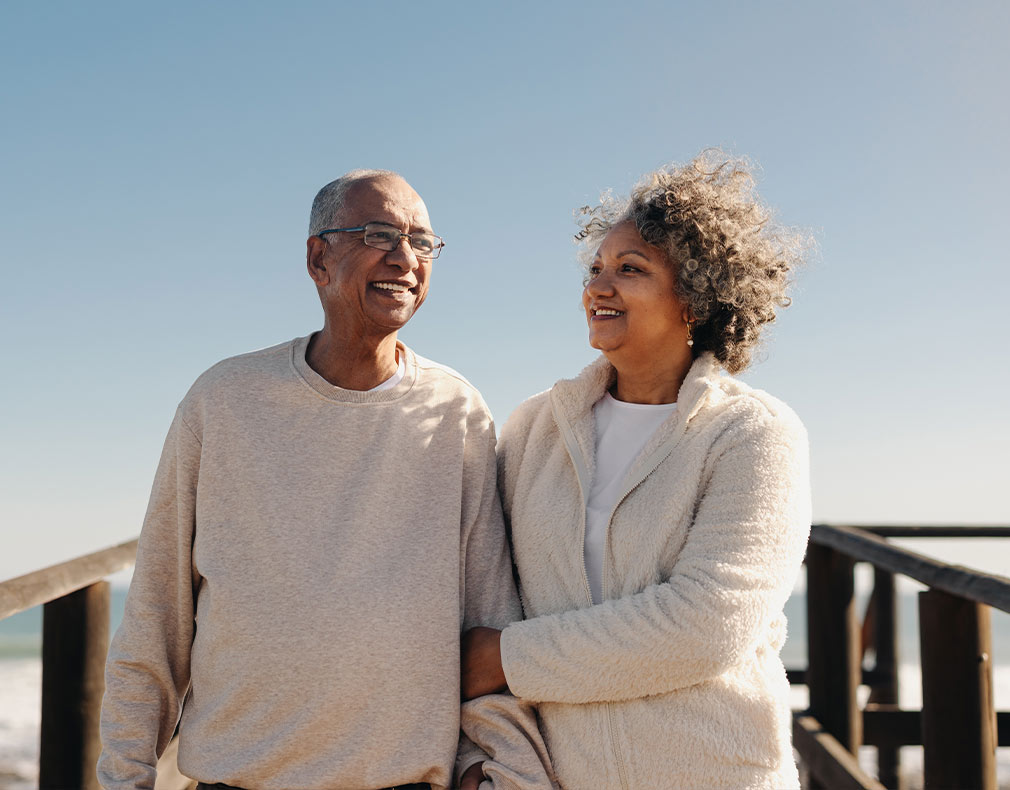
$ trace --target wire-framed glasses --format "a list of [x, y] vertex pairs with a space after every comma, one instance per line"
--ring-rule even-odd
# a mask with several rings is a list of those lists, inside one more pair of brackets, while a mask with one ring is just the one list
[[406, 238], [416, 256], [431, 259], [437, 258], [445, 245], [442, 238], [432, 233], [425, 232], [403, 233], [399, 228], [384, 223], [370, 222], [358, 227], [328, 229], [320, 231], [316, 235], [323, 238], [326, 234], [345, 232], [363, 232], [363, 241], [365, 245], [385, 251], [393, 251], [400, 243], [401, 239]]

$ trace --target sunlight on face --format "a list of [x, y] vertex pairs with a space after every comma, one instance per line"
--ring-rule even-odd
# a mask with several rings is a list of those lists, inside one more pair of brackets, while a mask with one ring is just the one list
[[674, 270], [660, 249], [645, 242], [631, 221], [614, 226], [604, 238], [588, 271], [588, 280], [583, 293], [583, 303], [589, 328], [589, 345], [602, 351], [616, 364], [615, 359], [639, 362], [662, 353], [663, 349], [686, 344], [685, 308], [675, 293], [676, 277]]

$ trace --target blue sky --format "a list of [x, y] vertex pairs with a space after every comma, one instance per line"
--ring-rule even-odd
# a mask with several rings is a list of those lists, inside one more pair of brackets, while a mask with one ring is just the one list
[[[521, 400], [589, 363], [571, 214], [607, 188], [624, 193], [644, 172], [716, 144], [761, 164], [760, 190], [784, 222], [812, 230], [820, 247], [746, 380], [788, 401], [804, 419], [811, 435], [816, 519], [839, 522], [1010, 523], [1007, 315], [1010, 104], [1006, 97], [1010, 6], [1005, 3], [497, 3], [364, 4], [223, 2], [174, 4], [15, 2], [0, 5], [0, 217], [3, 276], [0, 318], [6, 363], [0, 399], [0, 519], [4, 532], [0, 579], [137, 535], [163, 438], [176, 404], [197, 374], [220, 358], [308, 333], [321, 325], [321, 310], [303, 265], [308, 208], [317, 187], [353, 167], [396, 168], [419, 190], [448, 246], [436, 265], [429, 300], [401, 336], [418, 352], [461, 370], [483, 393], [500, 424]], [[1010, 557], [988, 551], [978, 561], [1010, 568]]]

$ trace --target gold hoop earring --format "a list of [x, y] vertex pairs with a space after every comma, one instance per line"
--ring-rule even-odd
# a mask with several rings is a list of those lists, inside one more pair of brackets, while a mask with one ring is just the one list
[[693, 347], [694, 343], [692, 331], [692, 323], [688, 322], [686, 325], [687, 329], [687, 337], [686, 342], [688, 347]]

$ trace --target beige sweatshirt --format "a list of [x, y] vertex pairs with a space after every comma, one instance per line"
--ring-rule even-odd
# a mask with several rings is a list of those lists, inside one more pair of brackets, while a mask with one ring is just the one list
[[[155, 758], [166, 748], [181, 711], [179, 767], [188, 777], [258, 790], [360, 790], [423, 781], [441, 789], [450, 785], [459, 739], [459, 638], [461, 629], [478, 624], [501, 627], [519, 616], [496, 488], [493, 424], [479, 393], [456, 373], [399, 347], [407, 371], [399, 385], [381, 392], [346, 391], [323, 380], [304, 362], [308, 337], [221, 362], [199, 378], [178, 408], [156, 476], [123, 621], [110, 647], [102, 725], [101, 783], [110, 790], [153, 787]], [[497, 758], [485, 768], [497, 788], [547, 788], [545, 757], [531, 710], [509, 696], [494, 696], [476, 708], [484, 749]], [[464, 740], [460, 769], [482, 757]]]
[[778, 654], [785, 636], [784, 606], [798, 573], [809, 531], [810, 507], [806, 433], [786, 404], [720, 373], [711, 353], [695, 360], [681, 388], [676, 412], [660, 427], [633, 464], [609, 520], [603, 577], [603, 603], [593, 606], [583, 563], [585, 504], [596, 464], [593, 407], [614, 379], [613, 367], [602, 357], [580, 375], [528, 400], [508, 419], [499, 444], [499, 475], [504, 508], [510, 524], [527, 620], [504, 629], [501, 645], [503, 667], [512, 693], [537, 705], [557, 779], [565, 790], [750, 789], [780, 790], [799, 787], [791, 749], [788, 683]]

